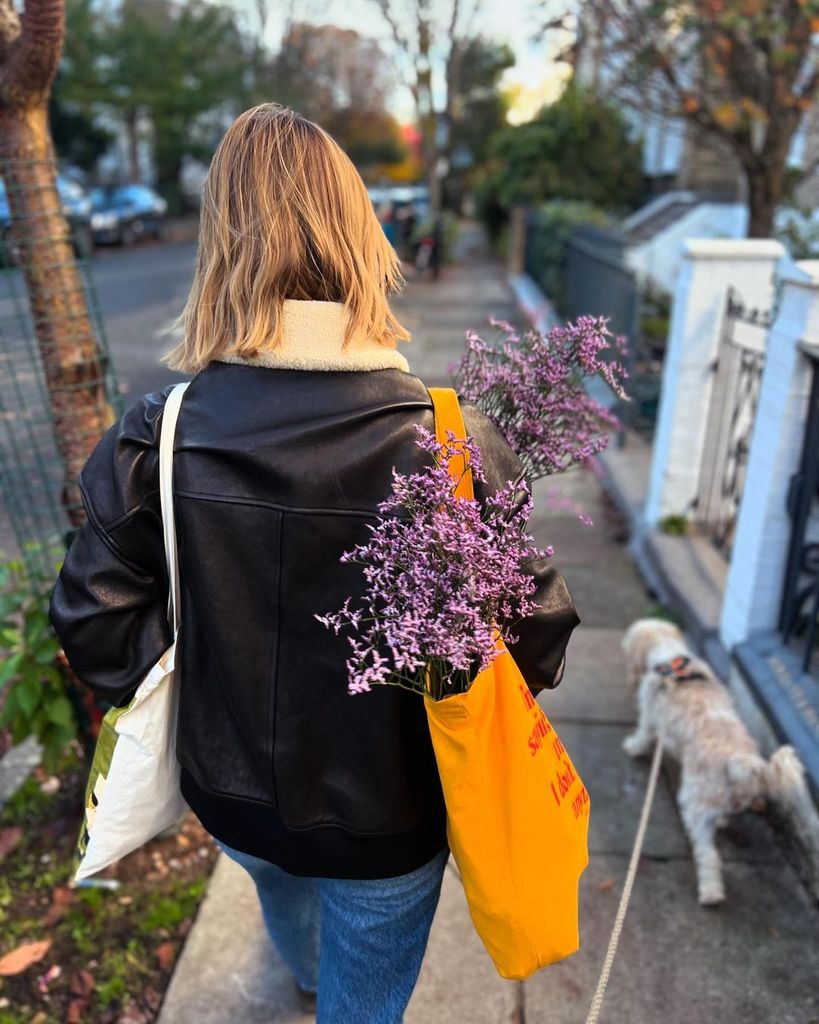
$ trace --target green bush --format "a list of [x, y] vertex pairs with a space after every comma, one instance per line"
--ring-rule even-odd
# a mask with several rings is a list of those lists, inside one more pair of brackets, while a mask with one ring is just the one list
[[569, 237], [578, 226], [587, 225], [603, 228], [613, 225], [610, 216], [604, 211], [587, 203], [562, 200], [554, 200], [529, 213], [530, 221], [527, 232], [526, 271], [537, 283], [543, 292], [555, 305], [559, 311], [563, 308], [565, 296], [565, 275]]
[[566, 199], [624, 211], [637, 208], [643, 193], [642, 147], [617, 105], [590, 92], [572, 81], [555, 102], [542, 108], [533, 121], [506, 129], [492, 139], [492, 186], [498, 202], [508, 209], [517, 204], [533, 205], [555, 199]]
[[[53, 772], [66, 745], [78, 736], [79, 725], [74, 707], [68, 696], [66, 676], [59, 663], [60, 644], [51, 627], [48, 616], [49, 581], [34, 579], [26, 570], [22, 561], [11, 559], [0, 563], [0, 650], [3, 656], [0, 666], [0, 688], [5, 698], [0, 718], [0, 727], [9, 727], [13, 744], [33, 734], [43, 746], [43, 765]], [[57, 562], [54, 574], [60, 569]]]

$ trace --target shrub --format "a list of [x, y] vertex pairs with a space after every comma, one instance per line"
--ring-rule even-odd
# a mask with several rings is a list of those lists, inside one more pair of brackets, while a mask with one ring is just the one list
[[48, 619], [49, 580], [32, 578], [21, 560], [11, 559], [0, 564], [0, 651], [4, 652], [0, 670], [0, 690], [5, 698], [0, 718], [0, 727], [9, 727], [13, 744], [34, 735], [43, 746], [43, 764], [46, 769], [53, 772], [66, 745], [79, 735], [79, 722], [68, 692], [69, 683], [59, 660], [61, 648]]

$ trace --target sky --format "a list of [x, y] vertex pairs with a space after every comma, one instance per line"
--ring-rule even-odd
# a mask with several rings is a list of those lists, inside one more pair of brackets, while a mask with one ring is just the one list
[[[565, 66], [555, 64], [549, 57], [554, 44], [531, 41], [540, 19], [537, 0], [480, 0], [480, 12], [475, 22], [475, 28], [488, 38], [508, 42], [517, 57], [517, 65], [506, 72], [501, 84], [514, 90], [516, 98], [509, 119], [516, 123], [530, 119], [544, 103], [553, 100], [559, 95], [566, 73]], [[331, 23], [346, 28], [352, 28], [364, 35], [389, 40], [389, 30], [381, 18], [372, 0], [325, 0], [321, 3], [311, 0], [291, 0], [298, 12], [296, 18], [317, 23]], [[395, 97], [393, 112], [400, 120], [411, 120], [413, 116], [412, 100], [407, 91], [403, 88]], [[268, 28], [268, 39], [274, 46], [281, 34], [281, 22], [277, 23], [274, 15]], [[254, 10], [254, 0], [238, 0], [237, 6]], [[448, 3], [442, 3], [444, 13], [448, 10]]]

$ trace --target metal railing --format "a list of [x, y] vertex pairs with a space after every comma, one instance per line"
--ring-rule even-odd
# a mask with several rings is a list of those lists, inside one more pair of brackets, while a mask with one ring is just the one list
[[799, 470], [791, 479], [788, 498], [788, 510], [791, 520], [791, 535], [787, 560], [779, 628], [785, 642], [800, 649], [802, 671], [819, 677], [819, 646], [816, 639], [819, 626], [819, 351], [804, 348], [803, 352], [812, 362], [812, 382]]
[[710, 369], [713, 375], [711, 395], [706, 424], [706, 438], [694, 514], [698, 527], [727, 558], [730, 554], [743, 491], [765, 360], [765, 344], [771, 320], [771, 312], [745, 308], [736, 290], [728, 289], [717, 356]]
[[[55, 204], [52, 180], [57, 168], [43, 162], [6, 162], [1, 166], [7, 209], [0, 214], [0, 431], [0, 549], [7, 555], [22, 558], [33, 586], [47, 586], [64, 551], [67, 535], [76, 522], [79, 499], [73, 472], [68, 473], [57, 430], [69, 431], [74, 451], [90, 450], [101, 435], [101, 424], [121, 412], [121, 398], [113, 375], [97, 299], [88, 263], [74, 258], [72, 229]], [[82, 405], [82, 414], [74, 418], [71, 414]]]

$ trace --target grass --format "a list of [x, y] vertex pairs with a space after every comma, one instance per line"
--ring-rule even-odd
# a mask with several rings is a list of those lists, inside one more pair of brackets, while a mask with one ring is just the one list
[[[23, 831], [22, 841], [5, 856], [0, 867], [0, 957], [26, 942], [52, 939], [52, 945], [44, 959], [16, 975], [0, 978], [0, 1024], [64, 1024], [71, 1002], [79, 1002], [81, 1024], [114, 1024], [134, 1002], [145, 1021], [154, 1019], [172, 971], [174, 957], [179, 952], [202, 897], [217, 852], [205, 830], [190, 813], [174, 836], [151, 842], [100, 875], [119, 881], [119, 889], [75, 888], [72, 880], [74, 847], [82, 815], [82, 804], [87, 770], [84, 762], [72, 753], [59, 767], [60, 788], [55, 794], [42, 790], [43, 772], [28, 778], [0, 813], [0, 829], [18, 825]], [[57, 977], [46, 982], [44, 974], [56, 964], [62, 969]]]

